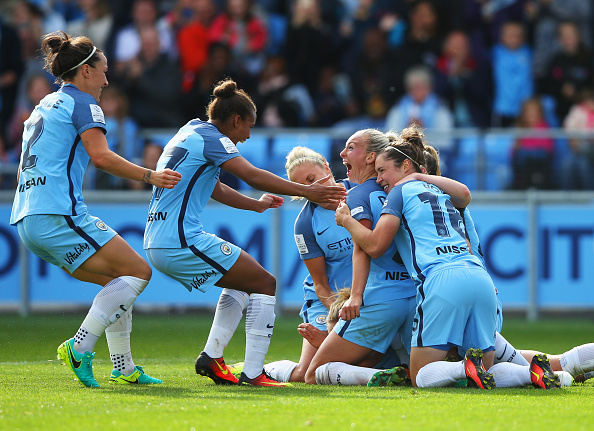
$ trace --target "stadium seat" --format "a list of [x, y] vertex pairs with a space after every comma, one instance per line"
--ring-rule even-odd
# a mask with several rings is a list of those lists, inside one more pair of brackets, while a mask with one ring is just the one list
[[508, 189], [513, 181], [512, 160], [512, 149], [515, 141], [512, 135], [503, 135], [487, 134], [484, 139], [485, 155], [485, 166], [484, 177], [485, 190], [490, 191], [502, 191]]
[[452, 177], [466, 185], [471, 190], [477, 190], [479, 185], [477, 175], [477, 166], [479, 159], [479, 154], [481, 142], [479, 136], [468, 136], [463, 138], [459, 139], [455, 156], [450, 158], [450, 168], [452, 173]]
[[[243, 157], [247, 159], [250, 163], [259, 168], [264, 169], [268, 169], [269, 159], [269, 139], [266, 134], [251, 133], [251, 135], [249, 139], [243, 143], [238, 143], [237, 147]], [[239, 180], [239, 189], [244, 190], [251, 189], [244, 181]]]
[[327, 134], [313, 133], [304, 134], [298, 133], [279, 133], [273, 139], [272, 143], [269, 170], [286, 179], [285, 163], [287, 154], [296, 146], [305, 146], [323, 155], [328, 160], [330, 160], [331, 154], [331, 139]]

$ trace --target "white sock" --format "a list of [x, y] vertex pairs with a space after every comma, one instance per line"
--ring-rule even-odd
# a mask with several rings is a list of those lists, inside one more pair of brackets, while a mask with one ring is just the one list
[[523, 387], [531, 384], [530, 369], [529, 365], [520, 365], [509, 362], [501, 362], [492, 366], [488, 371], [489, 373], [493, 374], [494, 380], [498, 388], [517, 387]]
[[234, 334], [243, 315], [243, 311], [250, 296], [246, 293], [230, 289], [223, 289], [218, 301], [215, 314], [206, 345], [204, 348], [205, 353], [212, 358], [221, 358], [226, 347]]
[[262, 294], [251, 294], [246, 316], [246, 345], [245, 358], [243, 372], [247, 377], [252, 379], [260, 375], [263, 370], [265, 358], [269, 347], [275, 320], [274, 308], [277, 299], [273, 296]]
[[594, 370], [594, 343], [590, 343], [578, 346], [562, 354], [560, 361], [561, 366], [563, 370], [569, 372], [574, 377]]
[[500, 333], [496, 332], [495, 347], [495, 352], [494, 363], [508, 362], [520, 365], [526, 366], [530, 365], [528, 361], [503, 337]]
[[124, 375], [127, 376], [134, 372], [135, 366], [131, 353], [130, 340], [130, 336], [132, 328], [132, 306], [118, 320], [105, 329], [105, 333], [113, 367]]
[[416, 377], [416, 383], [418, 387], [444, 387], [454, 385], [458, 380], [466, 377], [464, 365], [464, 361], [455, 362], [437, 361], [426, 365], [420, 369]]
[[293, 370], [297, 367], [298, 363], [292, 361], [286, 360], [282, 360], [263, 365], [264, 369], [271, 377], [280, 382], [289, 382]]
[[381, 370], [355, 366], [340, 362], [330, 362], [318, 367], [315, 372], [316, 379], [316, 383], [320, 385], [333, 385], [356, 386], [365, 386], [373, 375]]
[[[75, 339], [74, 349], [79, 352], [92, 351], [96, 342], [106, 329], [109, 326], [120, 318], [132, 305], [138, 296], [144, 289], [149, 281], [130, 276], [121, 276], [107, 283], [101, 291], [97, 294], [89, 311], [79, 330], [84, 336], [78, 341]], [[95, 337], [90, 337], [91, 333]]]

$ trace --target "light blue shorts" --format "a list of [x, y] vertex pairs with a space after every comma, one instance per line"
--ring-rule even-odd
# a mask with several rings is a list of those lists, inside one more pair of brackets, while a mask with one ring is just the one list
[[148, 260], [156, 269], [179, 282], [190, 291], [195, 289], [206, 292], [220, 280], [235, 263], [238, 259], [241, 252], [240, 248], [212, 234], [203, 233], [198, 236], [198, 242], [186, 248], [154, 248], [145, 250]]
[[360, 317], [347, 321], [340, 319], [334, 327], [335, 332], [346, 340], [358, 345], [372, 349], [381, 353], [385, 353], [396, 335], [399, 335], [404, 346], [410, 351], [412, 326], [415, 309], [415, 297], [396, 299], [373, 305], [365, 305], [360, 308]]
[[16, 224], [20, 238], [28, 249], [42, 259], [52, 264], [65, 269], [72, 273], [82, 264], [114, 237], [117, 233], [97, 217], [87, 213], [75, 216], [55, 215], [28, 215]]
[[304, 304], [299, 314], [302, 318], [305, 323], [310, 323], [318, 329], [323, 331], [327, 331], [326, 323], [328, 312], [328, 310], [318, 298], [314, 300], [307, 300]]
[[438, 269], [431, 272], [418, 290], [417, 299], [417, 309], [413, 326], [412, 347], [433, 347], [442, 350], [447, 350], [453, 346], [459, 347], [459, 351], [464, 352], [469, 348], [479, 348], [486, 352], [494, 349], [497, 320], [497, 304], [495, 290], [492, 280], [482, 267], [466, 266], [459, 266]]

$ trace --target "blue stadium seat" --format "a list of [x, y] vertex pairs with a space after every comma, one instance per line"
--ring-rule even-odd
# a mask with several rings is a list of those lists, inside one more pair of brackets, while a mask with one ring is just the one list
[[510, 187], [513, 180], [512, 159], [512, 149], [515, 141], [512, 135], [501, 135], [487, 134], [485, 137], [485, 150], [486, 168], [484, 173], [485, 177], [485, 190], [492, 191], [501, 191]]
[[450, 166], [453, 178], [465, 184], [471, 190], [478, 190], [477, 167], [477, 163], [479, 154], [480, 138], [477, 136], [467, 136], [458, 140], [455, 157], [451, 157]]
[[[269, 139], [266, 134], [251, 133], [250, 139], [242, 143], [238, 143], [237, 147], [243, 157], [247, 159], [250, 163], [259, 168], [264, 169], [268, 169], [270, 155], [269, 154]], [[242, 190], [246, 190], [251, 188], [244, 182], [239, 179], [239, 188]]]
[[330, 161], [332, 144], [331, 139], [327, 134], [315, 133], [279, 133], [274, 138], [272, 142], [269, 170], [286, 179], [285, 163], [287, 154], [296, 146], [305, 146], [323, 155], [328, 160]]

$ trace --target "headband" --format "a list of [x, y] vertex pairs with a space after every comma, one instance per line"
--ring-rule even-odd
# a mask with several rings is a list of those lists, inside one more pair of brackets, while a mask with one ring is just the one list
[[403, 152], [397, 148], [391, 145], [389, 145], [388, 148], [391, 148], [402, 154], [403, 156], [411, 161], [419, 167], [420, 170], [421, 168], [421, 166], [414, 160], [411, 157], [407, 155]]
[[93, 56], [97, 49], [96, 46], [93, 46], [93, 49], [88, 57], [85, 58], [85, 59], [75, 66], [69, 69], [62, 74], [63, 75], [83, 65], [84, 64]]

